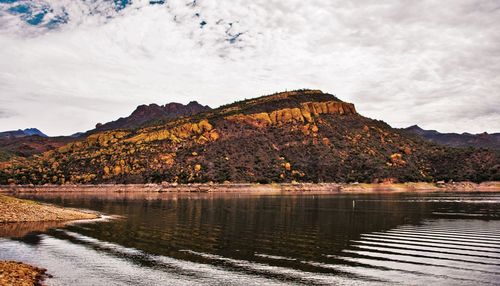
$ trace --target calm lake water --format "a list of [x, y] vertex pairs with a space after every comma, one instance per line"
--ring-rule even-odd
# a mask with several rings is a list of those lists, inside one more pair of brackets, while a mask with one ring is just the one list
[[421, 194], [347, 195], [331, 194], [319, 195], [185, 194], [81, 193], [77, 194], [25, 194], [23, 197], [65, 206], [90, 209], [122, 217], [100, 222], [61, 226], [40, 224], [37, 232], [23, 234], [23, 227], [33, 229], [34, 225], [0, 226], [0, 259], [22, 260], [48, 269], [54, 277], [45, 281], [49, 285], [252, 285], [329, 284], [352, 285], [402, 284], [407, 285], [500, 285], [500, 194]]

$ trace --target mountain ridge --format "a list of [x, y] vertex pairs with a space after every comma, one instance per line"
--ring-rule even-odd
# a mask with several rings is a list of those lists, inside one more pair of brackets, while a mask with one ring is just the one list
[[0, 166], [0, 183], [22, 184], [73, 183], [79, 184], [169, 182], [181, 183], [226, 182], [279, 183], [290, 182], [339, 182], [432, 181], [439, 180], [470, 181], [500, 180], [500, 156], [498, 152], [483, 150], [450, 148], [437, 145], [393, 128], [384, 122], [364, 117], [357, 112], [353, 104], [341, 101], [333, 95], [316, 90], [297, 90], [236, 102], [190, 116], [177, 118], [160, 124], [131, 129], [117, 129], [101, 131], [48, 152], [28, 158], [16, 158]]
[[500, 133], [489, 133], [485, 132], [477, 134], [473, 134], [465, 132], [460, 134], [461, 133], [442, 133], [435, 130], [426, 130], [417, 125], [413, 125], [406, 128], [401, 129], [410, 133], [415, 134], [431, 142], [447, 146], [454, 147], [463, 147], [486, 148], [500, 150]]
[[190, 116], [203, 111], [212, 109], [208, 106], [204, 106], [195, 101], [193, 101], [185, 105], [173, 102], [161, 106], [156, 104], [142, 105], [138, 106], [129, 116], [120, 118], [116, 120], [102, 124], [98, 123], [94, 129], [84, 132], [78, 132], [69, 136], [58, 136], [50, 137], [44, 134], [35, 128], [22, 130], [10, 131], [0, 133], [0, 162], [5, 161], [15, 156], [28, 157], [58, 148], [70, 142], [81, 140], [92, 134], [108, 130], [119, 129], [133, 129], [149, 124], [165, 122], [184, 116]]
[[191, 116], [204, 111], [211, 110], [211, 109], [208, 105], [203, 106], [196, 101], [192, 101], [185, 105], [180, 103], [172, 102], [164, 105], [152, 104], [147, 105], [145, 104], [139, 105], [129, 116], [120, 118], [103, 124], [97, 123], [95, 130], [91, 130], [91, 132], [98, 131], [103, 131], [115, 129], [125, 129], [138, 128], [149, 124], [165, 122], [183, 116]]
[[29, 136], [33, 136], [48, 137], [48, 136], [36, 128], [25, 128], [27, 129], [22, 129], [7, 131], [0, 132], [0, 139], [9, 139], [25, 137]]

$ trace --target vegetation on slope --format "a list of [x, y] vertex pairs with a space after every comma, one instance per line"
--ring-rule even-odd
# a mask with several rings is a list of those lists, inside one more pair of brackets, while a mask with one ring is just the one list
[[60, 148], [29, 159], [15, 159], [1, 166], [0, 183], [35, 184], [58, 183], [99, 183], [106, 182], [135, 183], [168, 181], [181, 183], [200, 182], [258, 182], [262, 183], [279, 182], [356, 182], [460, 180], [482, 181], [487, 180], [500, 180], [499, 152], [474, 149], [455, 149], [438, 146], [406, 133], [392, 128], [384, 122], [370, 119], [359, 115], [352, 104], [343, 102], [332, 95], [313, 90], [301, 90], [281, 93], [235, 103], [163, 124], [134, 130], [111, 130], [90, 135], [86, 139], [68, 144]]

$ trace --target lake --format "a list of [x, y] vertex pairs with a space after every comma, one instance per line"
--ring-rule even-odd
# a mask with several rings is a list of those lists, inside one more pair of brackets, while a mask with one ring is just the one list
[[[114, 217], [101, 221], [67, 225], [41, 224], [0, 226], [0, 259], [21, 260], [47, 269], [54, 277], [45, 281], [49, 285], [274, 285], [320, 285], [329, 284], [352, 285], [381, 285], [394, 284], [417, 285], [492, 285], [500, 283], [500, 193], [480, 193], [367, 194], [359, 195], [329, 194], [188, 194], [153, 193], [53, 193], [23, 194], [22, 197], [64, 206], [95, 210]], [[38, 229], [34, 232], [26, 233], [26, 229]]]

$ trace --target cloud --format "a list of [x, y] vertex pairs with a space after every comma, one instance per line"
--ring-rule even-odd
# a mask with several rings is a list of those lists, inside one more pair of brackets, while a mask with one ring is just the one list
[[[500, 2], [484, 0], [457, 0], [452, 3], [434, 0], [412, 1], [319, 1], [236, 0], [210, 1], [167, 1], [165, 5], [150, 5], [148, 1], [134, 1], [126, 7], [117, 9], [111, 1], [50, 0], [51, 9], [39, 25], [30, 25], [18, 15], [0, 12], [0, 92], [2, 105], [17, 112], [17, 116], [0, 119], [1, 125], [11, 129], [22, 127], [37, 127], [50, 134], [67, 134], [92, 128], [95, 123], [109, 121], [128, 114], [138, 105], [144, 103], [188, 102], [193, 99], [214, 106], [287, 89], [304, 88], [318, 88], [335, 94], [343, 100], [354, 102], [361, 113], [370, 117], [384, 120], [397, 128], [417, 124], [426, 128], [459, 132], [500, 131], [500, 112], [491, 107], [500, 106], [500, 37], [496, 30], [500, 23]], [[53, 17], [67, 17], [56, 25], [48, 25]], [[31, 1], [43, 8], [48, 2]]]
[[8, 110], [0, 109], [0, 119], [4, 118], [8, 118], [13, 116], [16, 114]]

